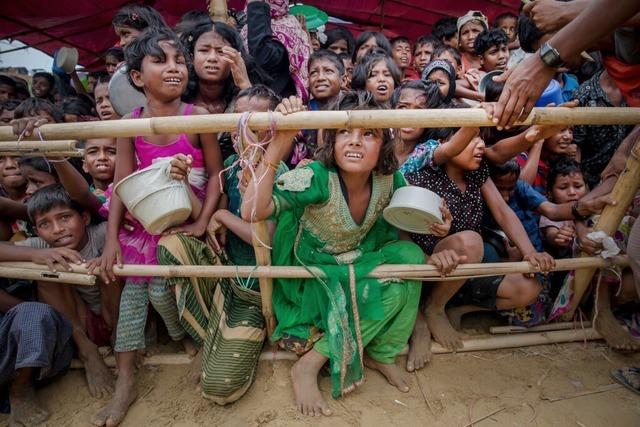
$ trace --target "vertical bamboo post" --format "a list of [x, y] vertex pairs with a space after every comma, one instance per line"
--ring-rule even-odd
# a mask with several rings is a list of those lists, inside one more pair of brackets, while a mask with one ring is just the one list
[[214, 22], [218, 22], [227, 23], [228, 15], [227, 3], [226, 0], [210, 0], [208, 7], [211, 18]]
[[[607, 206], [603, 211], [592, 231], [602, 231], [611, 236], [616, 231], [620, 224], [640, 185], [640, 137], [634, 144], [624, 170], [619, 177], [612, 191], [611, 197], [618, 203], [614, 206]], [[565, 316], [568, 318], [572, 317], [576, 309], [588, 287], [597, 269], [593, 268], [575, 270], [574, 285], [574, 293], [569, 310]], [[589, 256], [582, 252], [581, 257]]]

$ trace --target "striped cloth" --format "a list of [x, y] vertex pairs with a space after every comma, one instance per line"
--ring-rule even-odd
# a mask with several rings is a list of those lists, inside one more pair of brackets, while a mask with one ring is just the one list
[[[203, 396], [221, 405], [236, 401], [248, 390], [254, 379], [260, 354], [266, 334], [265, 324], [261, 310], [260, 293], [243, 287], [234, 280], [227, 278], [199, 278], [168, 278], [169, 285], [175, 285], [177, 303], [181, 322], [186, 331], [203, 347], [201, 386], [203, 391]], [[199, 240], [181, 235], [164, 236], [159, 243], [157, 256], [160, 264], [167, 265], [222, 265], [223, 261], [212, 252], [210, 248]]]

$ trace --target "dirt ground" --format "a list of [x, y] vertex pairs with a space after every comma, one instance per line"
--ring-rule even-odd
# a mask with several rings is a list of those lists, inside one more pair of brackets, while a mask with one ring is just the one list
[[[334, 416], [318, 419], [307, 418], [295, 412], [289, 372], [292, 361], [260, 362], [256, 381], [247, 394], [237, 403], [221, 407], [200, 397], [187, 377], [188, 366], [143, 367], [138, 375], [139, 397], [121, 426], [291, 426], [308, 425], [331, 426], [420, 426], [429, 425], [461, 427], [495, 413], [473, 425], [488, 426], [640, 426], [640, 397], [622, 388], [575, 398], [551, 402], [542, 397], [564, 397], [572, 393], [592, 390], [613, 383], [609, 376], [610, 368], [640, 363], [640, 355], [627, 356], [610, 352], [602, 342], [589, 342], [471, 353], [436, 355], [427, 368], [413, 375], [413, 387], [409, 393], [401, 393], [391, 386], [376, 372], [367, 370], [365, 383], [360, 389], [340, 400], [329, 400]], [[88, 426], [90, 418], [108, 401], [90, 398], [81, 370], [74, 370], [39, 392], [39, 396], [52, 414], [46, 426]], [[330, 388], [329, 378], [321, 378], [320, 387], [327, 395]], [[0, 425], [7, 425], [7, 416], [0, 416]]]

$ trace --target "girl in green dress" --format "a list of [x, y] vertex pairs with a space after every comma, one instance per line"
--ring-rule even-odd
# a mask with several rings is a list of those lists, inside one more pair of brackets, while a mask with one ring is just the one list
[[[418, 281], [366, 278], [367, 273], [382, 264], [423, 264], [426, 258], [419, 247], [411, 242], [398, 240], [398, 232], [382, 218], [382, 213], [397, 188], [407, 185], [401, 173], [397, 171], [397, 161], [393, 153], [393, 141], [389, 129], [340, 129], [324, 131], [323, 143], [316, 155], [316, 161], [274, 178], [277, 165], [290, 151], [295, 131], [280, 131], [269, 146], [255, 175], [258, 179], [248, 185], [241, 209], [244, 220], [259, 221], [273, 216], [278, 223], [273, 240], [272, 261], [274, 265], [319, 267], [325, 275], [309, 279], [277, 279], [274, 283], [273, 305], [278, 325], [271, 339], [303, 355], [291, 369], [297, 407], [306, 415], [329, 415], [330, 411], [318, 388], [317, 375], [324, 364], [329, 360], [333, 396], [338, 397], [355, 389], [364, 379], [364, 366], [377, 370], [401, 391], [409, 391], [409, 382], [395, 363], [395, 358], [406, 345], [413, 328], [418, 308], [421, 285]], [[350, 92], [344, 95], [337, 105], [340, 110], [381, 109], [380, 105], [367, 93]], [[283, 99], [286, 111], [298, 111], [297, 106]]]

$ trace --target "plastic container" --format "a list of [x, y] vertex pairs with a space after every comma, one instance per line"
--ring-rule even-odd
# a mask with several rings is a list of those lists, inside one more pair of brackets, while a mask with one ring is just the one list
[[56, 54], [55, 65], [61, 69], [68, 74], [72, 73], [75, 70], [78, 63], [78, 53], [77, 49], [69, 47], [61, 47]]
[[146, 98], [144, 94], [133, 87], [128, 78], [128, 71], [125, 63], [117, 68], [109, 82], [108, 88], [109, 98], [112, 105], [116, 113], [121, 116], [131, 113], [134, 109], [146, 105]]
[[542, 94], [534, 106], [539, 107], [545, 107], [551, 103], [554, 103], [556, 107], [564, 102], [562, 95], [562, 89], [559, 83], [554, 79], [552, 79], [547, 87]]
[[395, 191], [389, 204], [383, 211], [383, 216], [386, 221], [398, 228], [412, 233], [423, 234], [431, 234], [431, 225], [444, 222], [440, 211], [441, 199], [437, 194], [425, 188], [414, 186], [404, 186]]
[[189, 191], [185, 182], [172, 179], [169, 175], [170, 164], [171, 158], [163, 158], [146, 168], [132, 174], [123, 179], [114, 187], [114, 191], [118, 196], [131, 214], [142, 224], [146, 231], [153, 235], [158, 235], [170, 227], [182, 224], [189, 218], [192, 209], [189, 197]]

